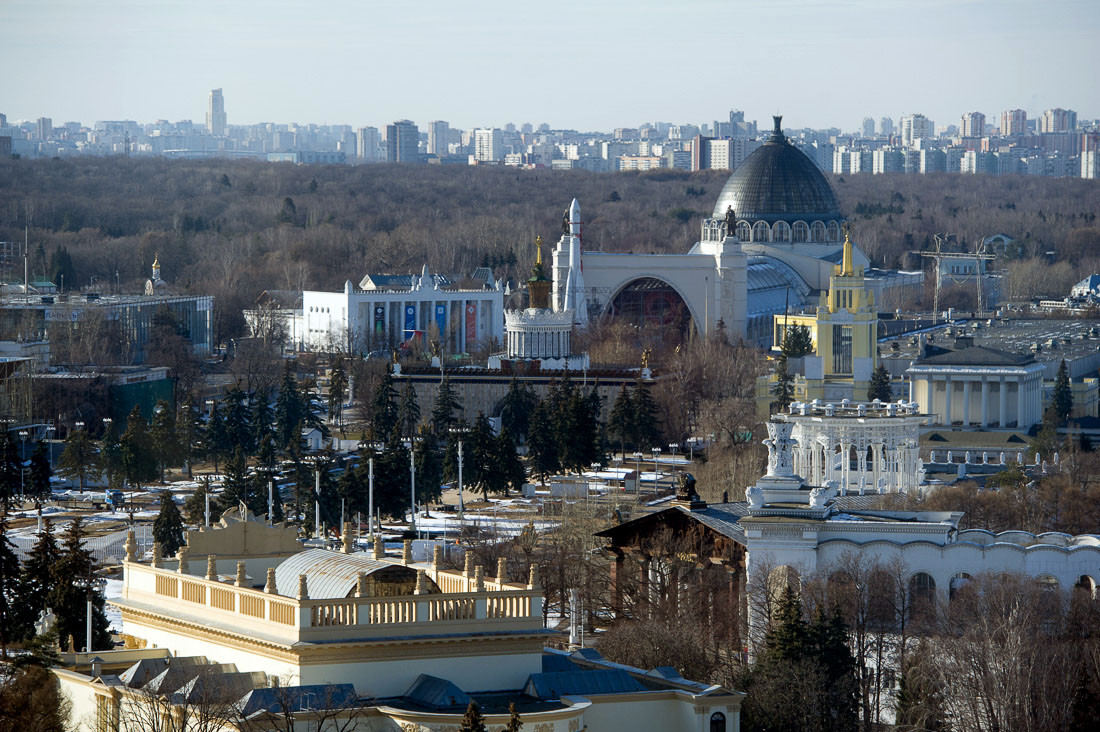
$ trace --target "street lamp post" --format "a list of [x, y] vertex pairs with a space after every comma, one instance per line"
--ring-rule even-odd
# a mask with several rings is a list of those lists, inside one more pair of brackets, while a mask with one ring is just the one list
[[[86, 465], [81, 464], [80, 481], [81, 494], [85, 491], [86, 485], [85, 474], [84, 474]], [[82, 461], [85, 457], [84, 452], [87, 448], [85, 440], [87, 435], [82, 435], [78, 437], [81, 441], [80, 446], [80, 453]], [[85, 424], [83, 421], [76, 421], [73, 426], [79, 431], [83, 431]]]
[[52, 425], [48, 425], [45, 429], [47, 434], [47, 439], [49, 446], [49, 457], [51, 469], [52, 471], [53, 463], [53, 439], [52, 435], [56, 432], [56, 428]]
[[410, 455], [410, 529], [415, 533], [417, 529], [416, 522], [415, 473], [416, 475], [415, 458], [415, 449], [418, 438], [412, 437], [403, 442], [409, 449]]
[[655, 469], [654, 484], [654, 497], [658, 497], [659, 478], [658, 459], [662, 451], [660, 447], [653, 447], [652, 451]]
[[637, 451], [633, 454], [636, 464], [636, 479], [635, 492], [640, 501], [641, 489], [641, 481], [640, 462], [644, 456], [642, 452]]
[[26, 439], [28, 435], [28, 430], [20, 430], [19, 434], [21, 441], [20, 464], [20, 471], [21, 487], [20, 494], [21, 502], [25, 494], [25, 481], [24, 477], [26, 457], [25, 451], [26, 445]]
[[463, 463], [464, 459], [463, 452], [463, 437], [467, 430], [463, 427], [453, 427], [450, 431], [458, 437], [457, 452], [458, 484], [458, 510], [457, 515], [460, 522], [464, 519], [464, 502]]

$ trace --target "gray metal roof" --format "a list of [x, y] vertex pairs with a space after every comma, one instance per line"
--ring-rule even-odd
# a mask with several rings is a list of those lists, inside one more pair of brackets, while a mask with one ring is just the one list
[[356, 588], [358, 573], [363, 572], [369, 575], [380, 570], [388, 570], [407, 573], [409, 578], [415, 579], [416, 569], [371, 559], [362, 554], [348, 554], [320, 549], [310, 549], [290, 556], [276, 567], [276, 590], [279, 595], [297, 597], [299, 583], [299, 575], [306, 574], [308, 594], [311, 599], [333, 599], [347, 597]]

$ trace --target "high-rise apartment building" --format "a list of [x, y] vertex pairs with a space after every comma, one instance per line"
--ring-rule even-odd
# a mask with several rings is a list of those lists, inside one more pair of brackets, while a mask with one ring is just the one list
[[36, 132], [38, 140], [48, 140], [52, 135], [53, 127], [51, 118], [41, 117], [36, 122]]
[[401, 162], [412, 163], [419, 162], [419, 129], [411, 120], [400, 120], [386, 126], [386, 138], [387, 162]]
[[1059, 108], [1054, 108], [1044, 112], [1040, 118], [1039, 133], [1071, 132], [1075, 130], [1077, 125], [1077, 113], [1072, 110], [1067, 110]]
[[1025, 110], [1019, 109], [1002, 111], [1000, 127], [1000, 134], [1006, 137], [1019, 136], [1027, 133], [1027, 114]]
[[502, 130], [495, 128], [480, 128], [475, 130], [474, 141], [474, 159], [479, 162], [490, 162], [502, 160], [504, 155]]
[[862, 136], [865, 138], [871, 138], [875, 136], [875, 123], [874, 119], [870, 117], [865, 117], [862, 122]]
[[429, 155], [433, 155], [442, 156], [448, 154], [448, 146], [450, 139], [450, 129], [448, 121], [436, 120], [429, 122], [428, 133], [427, 151]]
[[903, 146], [912, 147], [916, 141], [924, 139], [929, 139], [934, 137], [934, 122], [921, 114], [912, 114], [901, 117], [901, 134]]
[[880, 131], [882, 136], [887, 137], [891, 137], [894, 133], [894, 123], [891, 117], [882, 117], [880, 121]]
[[357, 133], [357, 156], [360, 160], [372, 162], [378, 160], [379, 138], [379, 132], [376, 127], [360, 127]]
[[211, 90], [208, 102], [208, 109], [206, 117], [206, 125], [210, 134], [214, 136], [225, 136], [227, 132], [227, 123], [222, 88]]
[[972, 112], [962, 115], [960, 128], [962, 137], [980, 137], [984, 136], [985, 122], [985, 115], [980, 112]]

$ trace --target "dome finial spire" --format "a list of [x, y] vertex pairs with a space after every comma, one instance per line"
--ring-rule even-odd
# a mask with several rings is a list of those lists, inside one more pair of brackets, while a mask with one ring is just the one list
[[850, 228], [846, 221], [844, 228], [845, 239], [843, 247], [841, 275], [850, 275], [854, 274], [853, 261], [853, 252], [852, 243], [850, 239]]
[[773, 119], [774, 125], [773, 134], [780, 136], [782, 136], [782, 115], [773, 115]]

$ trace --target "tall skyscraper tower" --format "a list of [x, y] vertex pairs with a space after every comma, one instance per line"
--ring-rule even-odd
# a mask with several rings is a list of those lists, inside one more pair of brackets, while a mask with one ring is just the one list
[[450, 137], [450, 133], [449, 122], [437, 120], [429, 122], [427, 152], [431, 155], [446, 155], [448, 152], [448, 145]]
[[901, 128], [902, 144], [907, 147], [913, 147], [917, 140], [926, 139], [930, 139], [934, 137], [934, 126], [933, 122], [921, 114], [904, 115], [901, 119]]
[[206, 121], [207, 128], [211, 135], [216, 136], [225, 136], [227, 132], [227, 126], [222, 89], [218, 88], [211, 91], [209, 97]]
[[482, 162], [498, 161], [503, 159], [503, 138], [501, 130], [497, 128], [480, 128], [475, 130], [475, 160]]
[[1001, 120], [1001, 135], [1006, 137], [1019, 136], [1027, 133], [1027, 114], [1025, 110], [1019, 109], [1002, 111]]
[[891, 137], [894, 132], [894, 123], [891, 117], [882, 117], [880, 121], [880, 126], [881, 134], [885, 137]]
[[419, 162], [419, 129], [411, 120], [400, 120], [386, 126], [386, 135], [387, 162], [405, 162], [414, 163]]
[[368, 126], [359, 128], [357, 136], [357, 142], [358, 146], [357, 155], [362, 161], [377, 161], [377, 153], [379, 146], [379, 132], [377, 128]]
[[873, 138], [875, 135], [875, 122], [873, 118], [867, 117], [862, 120], [862, 136], [865, 138]]
[[982, 137], [984, 134], [985, 120], [985, 115], [980, 112], [972, 112], [962, 115], [960, 128], [962, 137]]

